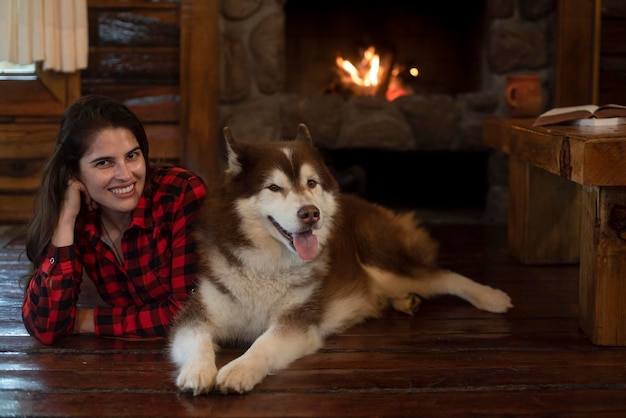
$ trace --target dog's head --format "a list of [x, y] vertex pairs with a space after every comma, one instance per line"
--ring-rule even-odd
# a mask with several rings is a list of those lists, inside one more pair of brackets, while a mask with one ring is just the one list
[[313, 145], [310, 133], [306, 125], [300, 123], [296, 139], [289, 141], [280, 141], [254, 144], [237, 142], [228, 127], [224, 128], [228, 160], [225, 188], [232, 196], [241, 221], [241, 228], [258, 249], [266, 245], [274, 248], [277, 242], [304, 260], [315, 259], [328, 238], [333, 218], [337, 209], [338, 184], [325, 163], [322, 155]]

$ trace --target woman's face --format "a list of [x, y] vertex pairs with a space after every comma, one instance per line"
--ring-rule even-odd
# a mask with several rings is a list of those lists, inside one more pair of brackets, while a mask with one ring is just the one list
[[107, 128], [96, 134], [91, 145], [80, 160], [80, 179], [85, 186], [92, 199], [98, 203], [103, 210], [113, 212], [121, 212], [125, 213], [133, 211], [136, 207], [144, 189], [146, 173], [146, 164], [138, 143], [135, 137], [129, 130], [122, 128]]

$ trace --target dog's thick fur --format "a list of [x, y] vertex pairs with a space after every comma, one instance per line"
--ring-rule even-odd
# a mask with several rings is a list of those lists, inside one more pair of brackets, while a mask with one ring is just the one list
[[[224, 130], [227, 144], [228, 166], [218, 191], [209, 195], [201, 211], [198, 226], [194, 233], [197, 242], [200, 269], [197, 288], [172, 326], [170, 337], [170, 357], [178, 367], [177, 386], [196, 395], [218, 389], [224, 393], [249, 391], [268, 374], [284, 368], [293, 361], [322, 347], [325, 337], [343, 330], [367, 318], [379, 316], [388, 305], [409, 314], [415, 311], [421, 298], [450, 294], [463, 298], [480, 309], [501, 314], [513, 306], [504, 292], [478, 283], [457, 273], [440, 269], [436, 264], [438, 245], [423, 228], [415, 223], [413, 214], [400, 215], [355, 196], [340, 193], [337, 183], [317, 149], [313, 147], [308, 128], [301, 124], [296, 140], [261, 144], [245, 144], [234, 141], [228, 127]], [[244, 354], [218, 370], [215, 361], [216, 348], [225, 343], [251, 344]]]

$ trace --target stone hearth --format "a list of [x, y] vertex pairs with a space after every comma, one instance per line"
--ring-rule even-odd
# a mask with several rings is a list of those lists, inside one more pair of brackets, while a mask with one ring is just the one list
[[517, 73], [541, 74], [544, 84], [545, 108], [549, 106], [553, 74], [552, 53], [552, 28], [554, 24], [554, 0], [542, 0], [519, 2], [512, 0], [488, 0], [481, 54], [480, 86], [478, 90], [455, 94], [418, 94], [401, 97], [389, 103], [383, 97], [355, 96], [348, 98], [333, 95], [289, 93], [285, 89], [285, 0], [222, 0], [221, 16], [220, 113], [222, 124], [230, 126], [235, 136], [248, 141], [263, 141], [294, 137], [298, 124], [303, 122], [309, 125], [316, 145], [329, 150], [362, 149], [405, 151], [488, 152], [488, 187], [483, 218], [487, 222], [506, 222], [507, 172], [504, 155], [489, 150], [482, 142], [483, 121], [491, 117], [509, 117], [503, 95], [507, 75]]

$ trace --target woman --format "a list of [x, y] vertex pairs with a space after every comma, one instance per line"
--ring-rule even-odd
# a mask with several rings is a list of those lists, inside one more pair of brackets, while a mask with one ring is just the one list
[[[81, 98], [67, 109], [62, 120], [55, 150], [44, 169], [33, 218], [27, 229], [26, 253], [34, 268], [27, 278], [22, 314], [25, 327], [30, 334], [44, 344], [52, 344], [61, 337], [74, 333], [93, 333], [97, 335], [135, 338], [165, 336], [171, 321], [193, 288], [196, 266], [190, 229], [193, 218], [207, 192], [205, 185], [199, 177], [179, 167], [150, 167], [147, 138], [143, 125], [126, 106], [101, 95], [89, 95]], [[106, 306], [78, 307], [77, 303], [84, 276], [91, 280]]]

